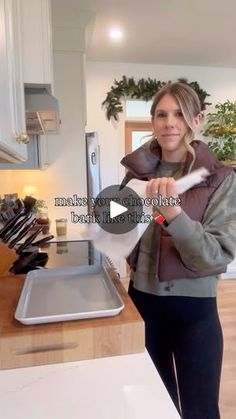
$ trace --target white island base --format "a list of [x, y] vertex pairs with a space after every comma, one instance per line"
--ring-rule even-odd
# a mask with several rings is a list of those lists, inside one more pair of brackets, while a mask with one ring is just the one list
[[0, 417], [4, 419], [136, 419], [157, 418], [176, 419], [180, 418], [147, 352], [137, 354], [118, 356], [90, 360], [16, 369], [4, 370], [0, 371]]

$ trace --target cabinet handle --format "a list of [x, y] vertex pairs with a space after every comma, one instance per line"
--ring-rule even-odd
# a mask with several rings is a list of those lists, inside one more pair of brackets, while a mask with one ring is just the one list
[[93, 165], [96, 165], [96, 154], [97, 153], [93, 152], [91, 154], [91, 161]]
[[28, 144], [30, 141], [29, 136], [25, 133], [19, 133], [18, 135], [17, 133], [15, 137], [17, 142], [18, 143], [21, 144], [19, 143]]
[[16, 349], [15, 352], [16, 355], [21, 355], [32, 354], [42, 352], [55, 351], [60, 350], [73, 349], [77, 347], [79, 345], [75, 342], [67, 342], [69, 343], [64, 343], [54, 344], [44, 345], [38, 346], [31, 348]]

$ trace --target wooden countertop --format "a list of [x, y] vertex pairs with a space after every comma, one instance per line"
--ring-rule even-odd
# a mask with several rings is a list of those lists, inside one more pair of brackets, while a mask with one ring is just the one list
[[15, 320], [14, 315], [20, 294], [24, 283], [25, 275], [8, 275], [0, 276], [0, 369], [39, 365], [58, 362], [71, 361], [140, 352], [144, 351], [144, 324], [142, 319], [114, 271], [109, 268], [109, 273], [123, 300], [125, 305], [124, 309], [119, 315], [112, 317], [73, 321], [53, 323], [41, 325], [24, 325]]

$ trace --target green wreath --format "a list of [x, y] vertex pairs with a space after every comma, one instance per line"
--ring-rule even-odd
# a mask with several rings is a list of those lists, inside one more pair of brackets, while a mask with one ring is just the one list
[[[111, 88], [102, 104], [105, 109], [106, 116], [109, 121], [112, 117], [116, 121], [118, 121], [118, 114], [123, 111], [122, 98], [128, 97], [134, 99], [141, 99], [147, 101], [152, 99], [158, 90], [164, 86], [168, 83], [171, 83], [171, 81], [166, 82], [162, 82], [152, 78], [144, 79], [145, 78], [140, 79], [136, 82], [133, 77], [129, 79], [124, 75], [120, 81], [115, 80], [114, 84]], [[205, 110], [206, 106], [211, 105], [211, 103], [205, 101], [207, 96], [211, 96], [207, 92], [200, 88], [199, 84], [195, 81], [196, 82], [189, 82], [184, 78], [179, 78], [178, 81], [189, 85], [195, 90], [199, 97], [201, 105], [201, 111]]]

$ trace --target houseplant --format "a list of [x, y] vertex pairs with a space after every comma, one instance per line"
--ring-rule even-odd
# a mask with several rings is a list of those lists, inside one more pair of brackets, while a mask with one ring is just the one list
[[227, 161], [231, 161], [236, 159], [236, 104], [228, 100], [223, 103], [219, 103], [215, 105], [215, 112], [207, 114], [205, 118], [205, 125], [204, 129], [202, 133], [205, 137], [209, 137], [208, 144], [214, 152], [219, 160]]
[[43, 230], [43, 234], [47, 234], [49, 231], [50, 221], [48, 217], [48, 209], [44, 200], [37, 200], [34, 207], [34, 213], [37, 220], [37, 224], [36, 225], [32, 230], [33, 230], [36, 228], [38, 228], [43, 225], [45, 226]]

